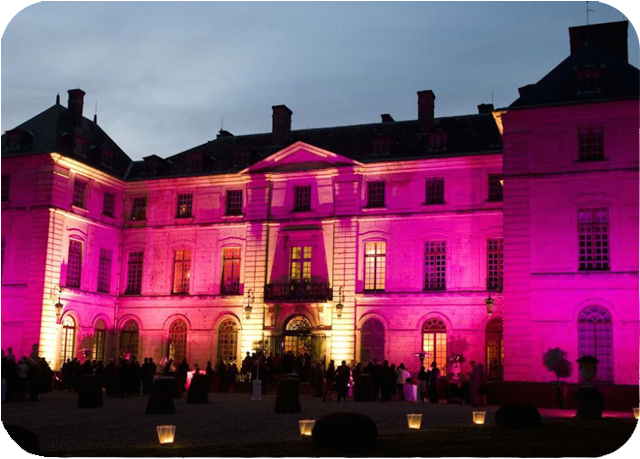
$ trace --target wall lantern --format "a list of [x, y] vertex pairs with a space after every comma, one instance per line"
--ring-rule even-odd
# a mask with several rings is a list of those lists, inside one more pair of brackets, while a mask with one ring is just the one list
[[158, 438], [160, 444], [171, 444], [174, 442], [176, 426], [174, 425], [158, 425], [156, 427]]
[[311, 420], [307, 419], [308, 420], [299, 420], [299, 428], [301, 436], [305, 437], [312, 436], [312, 432], [316, 422], [315, 420]]
[[64, 305], [61, 301], [61, 294], [64, 289], [65, 288], [60, 285], [58, 287], [58, 297], [56, 303], [54, 304], [56, 317], [56, 323], [59, 324], [64, 307]]
[[483, 425], [485, 422], [486, 415], [486, 411], [473, 411], [472, 413], [473, 423], [477, 425]]
[[637, 421], [639, 418], [639, 407], [634, 407], [633, 410], [634, 417]]
[[343, 287], [341, 286], [339, 287], [338, 296], [338, 302], [335, 307], [338, 319], [342, 318], [342, 314], [344, 307], [345, 296], [343, 291]]
[[487, 311], [487, 315], [490, 317], [492, 314], [494, 308], [495, 302], [491, 295], [491, 291], [493, 290], [498, 292], [498, 298], [502, 298], [501, 294], [503, 289], [502, 282], [501, 280], [496, 286], [496, 283], [491, 281], [487, 280], [487, 289], [489, 293], [488, 297], [484, 300]]
[[246, 319], [249, 320], [250, 318], [253, 307], [252, 306], [254, 302], [254, 298], [253, 289], [249, 289], [247, 296], [247, 304], [244, 308]]
[[419, 430], [421, 427], [422, 417], [422, 413], [417, 413], [419, 414], [407, 414], [407, 418], [408, 426], [409, 429], [414, 429]]
[[494, 305], [494, 300], [491, 296], [491, 294], [489, 294], [489, 296], [484, 300], [487, 311], [487, 315], [490, 316], [491, 316], [493, 311]]

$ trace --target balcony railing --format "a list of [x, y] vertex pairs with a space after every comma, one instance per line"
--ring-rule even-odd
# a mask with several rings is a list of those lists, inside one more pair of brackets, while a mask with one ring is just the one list
[[332, 297], [332, 290], [328, 282], [279, 282], [275, 283], [266, 284], [264, 296], [265, 302], [324, 302], [329, 301]]

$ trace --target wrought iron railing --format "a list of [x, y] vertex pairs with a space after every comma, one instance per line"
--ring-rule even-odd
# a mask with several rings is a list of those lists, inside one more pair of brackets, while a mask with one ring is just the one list
[[332, 290], [328, 282], [304, 282], [282, 282], [266, 284], [264, 296], [265, 302], [322, 302], [329, 301], [332, 297]]

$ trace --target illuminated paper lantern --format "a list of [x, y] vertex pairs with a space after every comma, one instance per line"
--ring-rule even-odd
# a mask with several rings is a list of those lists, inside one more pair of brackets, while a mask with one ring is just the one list
[[158, 438], [160, 444], [169, 444], [174, 442], [175, 433], [176, 427], [175, 425], [160, 425], [156, 426]]
[[408, 414], [407, 416], [408, 428], [411, 429], [420, 429], [421, 427], [422, 418], [422, 414]]
[[300, 434], [303, 436], [311, 436], [314, 427], [316, 422], [315, 420], [299, 420], [299, 424]]
[[633, 409], [634, 417], [637, 421], [639, 418], [639, 408], [637, 407], [634, 407]]
[[478, 425], [482, 425], [485, 423], [486, 411], [473, 411], [472, 416], [473, 414], [473, 423]]

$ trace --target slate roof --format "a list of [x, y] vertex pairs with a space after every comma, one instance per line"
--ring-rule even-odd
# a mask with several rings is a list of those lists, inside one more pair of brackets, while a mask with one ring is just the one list
[[[57, 103], [51, 107], [8, 132], [19, 130], [25, 133], [18, 147], [10, 148], [8, 143], [9, 135], [3, 133], [1, 143], [2, 157], [30, 155], [28, 154], [57, 152], [115, 176], [124, 178], [132, 161], [108, 135], [95, 123], [83, 117], [80, 126], [75, 127], [68, 109]], [[110, 150], [113, 155], [113, 165], [109, 168], [102, 164], [102, 148]], [[76, 154], [74, 150], [75, 136], [81, 137], [85, 144], [85, 156]]]
[[[640, 71], [636, 68], [602, 48], [591, 42], [586, 42], [572, 54], [534, 85], [529, 85], [521, 96], [508, 107], [511, 108], [523, 108], [527, 107], [590, 102], [632, 98], [638, 98], [640, 94]], [[580, 89], [578, 73], [581, 69], [600, 69], [601, 75], [600, 90], [585, 91]]]

